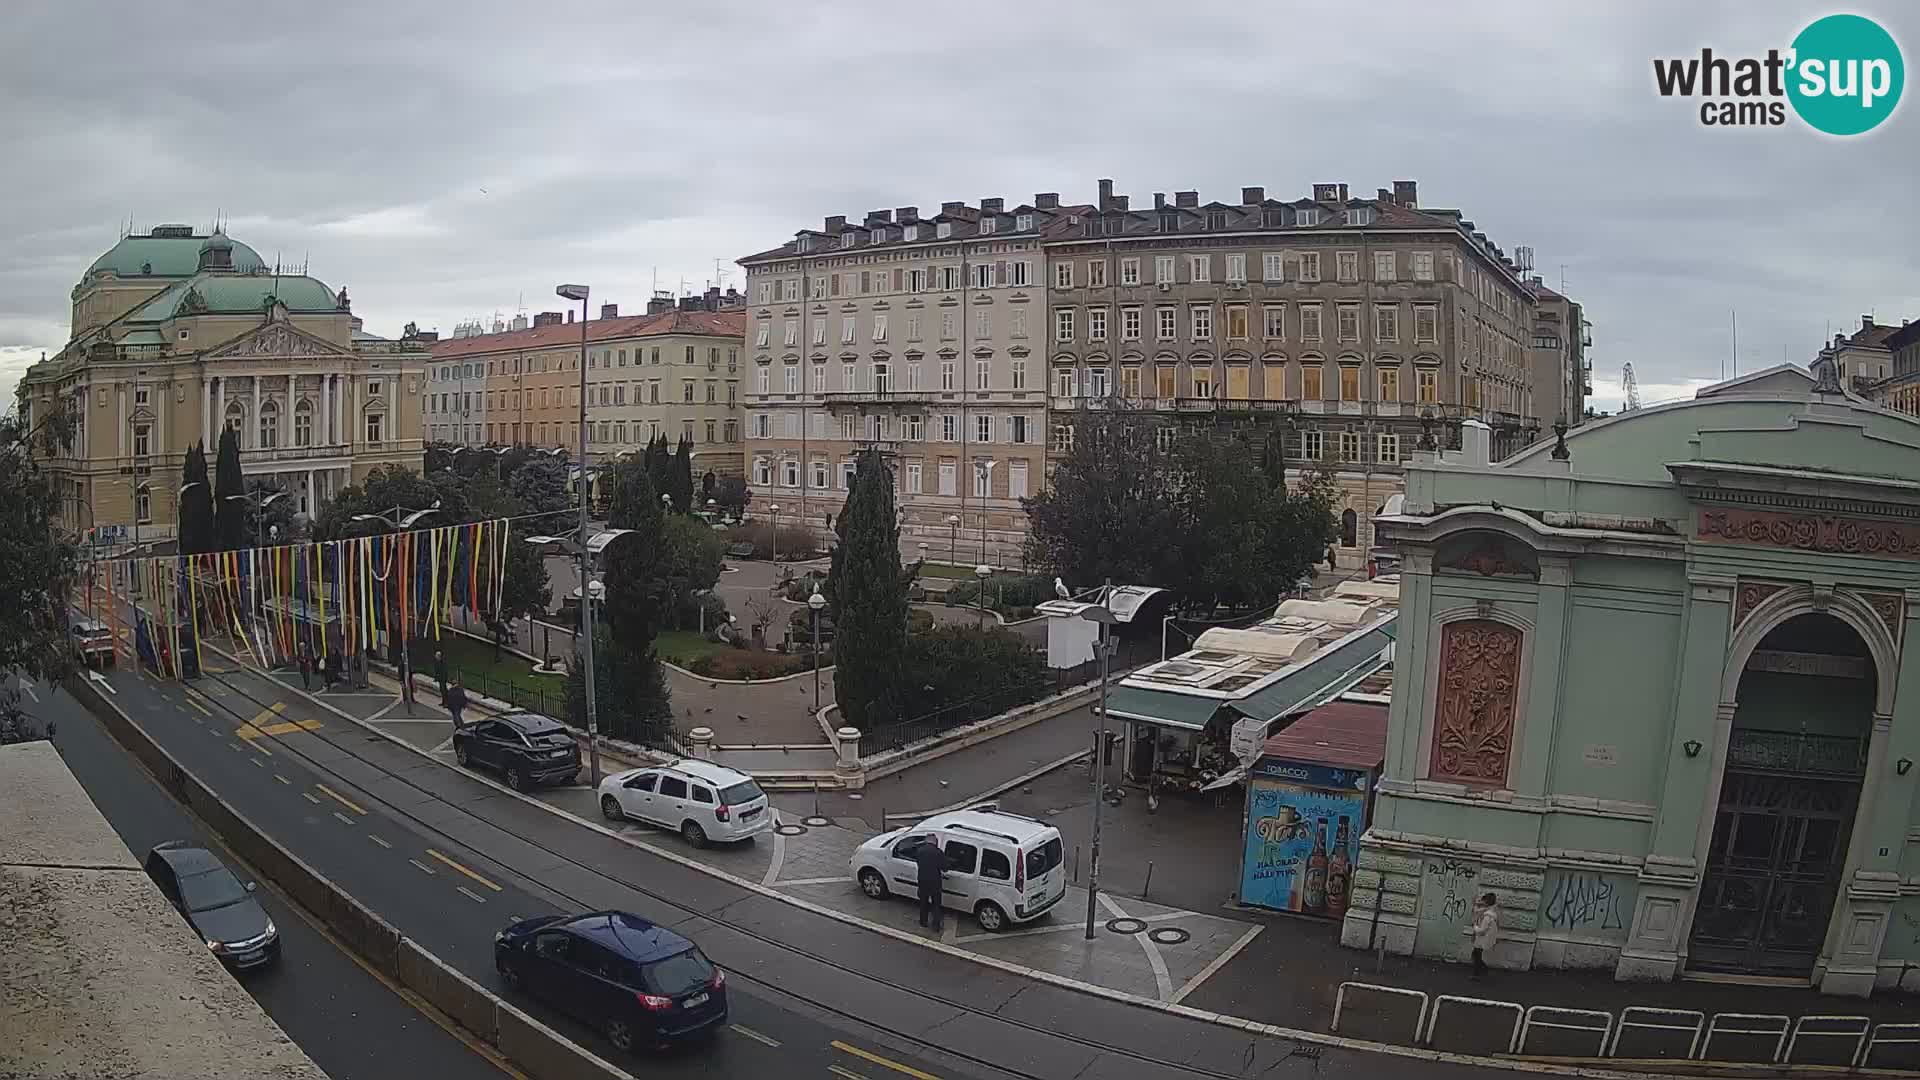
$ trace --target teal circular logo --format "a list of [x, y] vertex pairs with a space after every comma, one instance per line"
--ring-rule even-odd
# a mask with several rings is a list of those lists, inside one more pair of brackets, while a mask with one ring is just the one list
[[1802, 30], [1792, 43], [1793, 59], [1786, 92], [1797, 115], [1815, 129], [1831, 135], [1850, 136], [1871, 131], [1891, 115], [1899, 103], [1904, 84], [1904, 67], [1899, 47], [1890, 34], [1873, 20], [1854, 14], [1833, 14], [1815, 21]]

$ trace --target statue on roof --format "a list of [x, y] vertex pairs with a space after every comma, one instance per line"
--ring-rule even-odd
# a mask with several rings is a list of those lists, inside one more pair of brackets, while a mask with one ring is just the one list
[[344, 285], [339, 291], [336, 297], [336, 302], [338, 310], [347, 311], [351, 310], [350, 305], [350, 301], [347, 288]]
[[1815, 381], [1814, 391], [1818, 393], [1842, 393], [1842, 388], [1839, 379], [1837, 365], [1831, 352], [1823, 350], [1810, 365]]
[[196, 314], [206, 312], [209, 306], [204, 296], [195, 287], [189, 287], [182, 298], [176, 312], [182, 314]]

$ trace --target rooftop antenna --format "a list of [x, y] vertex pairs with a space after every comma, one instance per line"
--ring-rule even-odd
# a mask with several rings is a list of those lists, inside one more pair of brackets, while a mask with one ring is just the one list
[[1731, 320], [1731, 342], [1730, 359], [1732, 367], [1731, 375], [1738, 377], [1738, 347], [1737, 324], [1737, 310], [1731, 310], [1730, 314]]

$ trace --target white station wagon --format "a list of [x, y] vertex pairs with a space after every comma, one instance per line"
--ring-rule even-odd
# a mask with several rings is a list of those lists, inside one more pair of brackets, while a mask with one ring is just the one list
[[700, 849], [710, 842], [744, 842], [774, 827], [765, 793], [749, 774], [698, 759], [684, 759], [665, 765], [631, 770], [604, 777], [598, 789], [601, 811], [608, 820], [633, 820], [680, 833], [690, 845]]

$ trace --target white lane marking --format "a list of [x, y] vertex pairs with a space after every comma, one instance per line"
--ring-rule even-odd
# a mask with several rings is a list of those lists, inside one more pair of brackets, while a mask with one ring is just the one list
[[22, 680], [21, 683], [22, 688], [34, 702], [39, 703], [40, 700], [30, 681]]
[[392, 845], [379, 836], [372, 834], [368, 834], [370, 840], [385, 848], [391, 849]]
[[257, 758], [249, 758], [250, 762], [257, 767], [265, 768], [263, 760]]
[[[1170, 999], [1174, 991], [1166, 964], [1158, 944], [1144, 932], [1132, 936], [1142, 948], [1155, 976], [1159, 998], [1162, 1002]], [[1102, 892], [1097, 899], [1116, 918], [1130, 918], [1127, 912], [1116, 903], [1109, 894]]]
[[827, 1071], [843, 1080], [869, 1080], [863, 1074], [857, 1073], [836, 1064], [830, 1064]]
[[483, 904], [487, 901], [483, 897], [475, 893], [464, 886], [457, 886], [457, 891], [461, 893], [477, 903]]
[[409, 859], [409, 862], [417, 868], [428, 875], [432, 875], [436, 873], [434, 869], [415, 859]]
[[284, 776], [277, 773], [275, 775], [275, 779], [284, 785], [290, 785], [291, 782]]
[[1190, 979], [1169, 1001], [1173, 1004], [1178, 1004], [1223, 967], [1249, 944], [1265, 927], [1258, 925], [1253, 925], [1225, 951], [1211, 961]]
[[331, 815], [344, 824], [351, 826], [355, 824], [353, 819], [341, 812], [336, 811]]
[[780, 819], [778, 810], [769, 810], [775, 828], [771, 830], [772, 840], [772, 850], [769, 864], [763, 876], [762, 885], [773, 886], [777, 881], [783, 864], [785, 852], [785, 838], [779, 831]]
[[312, 804], [319, 805], [321, 801], [310, 793], [304, 791], [300, 794]]
[[[777, 887], [784, 886], [803, 886], [833, 884], [852, 884], [851, 877], [843, 876], [791, 879], [765, 882], [766, 884]], [[991, 935], [996, 938], [1006, 936], [1002, 934]]]
[[755, 1030], [738, 1024], [731, 1024], [730, 1029], [737, 1033], [770, 1047], [777, 1048], [781, 1046], [781, 1042]]

